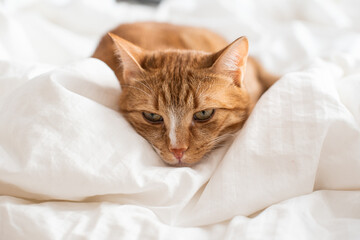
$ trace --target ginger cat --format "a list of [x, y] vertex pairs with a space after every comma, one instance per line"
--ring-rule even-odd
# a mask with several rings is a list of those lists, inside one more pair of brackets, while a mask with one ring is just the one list
[[173, 25], [164, 23], [144, 22], [121, 25], [102, 38], [93, 56], [105, 62], [115, 73], [121, 85], [122, 91], [119, 103], [121, 112], [138, 133], [144, 137], [167, 164], [178, 166], [188, 166], [199, 161], [220, 143], [239, 130], [243, 125], [254, 105], [263, 92], [278, 79], [264, 71], [256, 61], [248, 56], [248, 41], [246, 37], [240, 37], [229, 45], [224, 38], [206, 29]]

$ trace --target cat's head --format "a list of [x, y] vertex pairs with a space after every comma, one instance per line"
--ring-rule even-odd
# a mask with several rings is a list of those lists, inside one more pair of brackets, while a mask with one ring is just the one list
[[241, 37], [217, 53], [207, 53], [198, 51], [182, 50], [150, 51], [145, 50], [113, 34], [110, 34], [114, 42], [114, 48], [120, 60], [119, 70], [123, 76], [119, 78], [122, 89], [120, 104], [120, 110], [124, 116], [139, 134], [147, 140], [166, 163], [177, 166], [187, 166], [199, 161], [209, 152], [230, 136], [241, 128], [248, 115], [249, 97], [243, 85], [243, 81], [248, 53], [248, 42], [245, 37]]

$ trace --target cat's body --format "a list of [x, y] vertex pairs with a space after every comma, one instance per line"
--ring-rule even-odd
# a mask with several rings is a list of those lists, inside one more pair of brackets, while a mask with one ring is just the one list
[[120, 110], [135, 129], [140, 134], [150, 142], [165, 162], [172, 165], [187, 165], [197, 162], [221, 141], [241, 128], [252, 108], [263, 92], [277, 79], [266, 72], [251, 58], [247, 56], [248, 48], [247, 38], [240, 38], [229, 45], [221, 36], [205, 29], [179, 26], [161, 23], [137, 23], [120, 25], [108, 35], [103, 37], [93, 56], [105, 62], [115, 73], [122, 87], [122, 92], [120, 102]]

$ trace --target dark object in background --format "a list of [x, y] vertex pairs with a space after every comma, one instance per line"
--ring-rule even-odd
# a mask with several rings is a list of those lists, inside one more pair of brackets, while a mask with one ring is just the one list
[[149, 5], [157, 5], [162, 1], [160, 0], [115, 0], [118, 2], [124, 2], [137, 3]]

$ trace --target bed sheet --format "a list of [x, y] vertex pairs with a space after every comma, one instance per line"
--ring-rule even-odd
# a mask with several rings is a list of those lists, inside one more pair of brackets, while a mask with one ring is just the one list
[[[354, 9], [360, 7], [358, 1], [267, 1], [261, 0], [245, 1], [164, 1], [158, 8], [108, 1], [28, 1], [3, 1], [0, 7], [0, 239], [228, 239], [360, 239], [360, 20]], [[208, 27], [224, 35], [230, 41], [240, 35], [248, 35], [251, 46], [251, 53], [271, 71], [282, 75], [281, 79], [263, 95], [243, 128], [229, 145], [215, 151], [194, 167], [174, 168], [164, 164], [148, 143], [136, 133], [118, 111], [117, 104], [121, 89], [112, 71], [103, 62], [89, 57], [102, 34], [119, 23], [140, 20], [164, 21]]]

